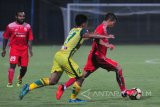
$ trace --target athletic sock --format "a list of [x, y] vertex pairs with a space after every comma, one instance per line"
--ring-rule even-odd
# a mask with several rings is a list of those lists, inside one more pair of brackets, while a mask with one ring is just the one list
[[25, 69], [26, 70], [20, 69], [20, 73], [18, 79], [21, 80], [22, 80], [22, 79], [26, 73], [27, 70]]
[[68, 88], [68, 87], [72, 85], [76, 80], [75, 78], [70, 78], [64, 85], [64, 87]]
[[12, 84], [13, 79], [14, 77], [14, 69], [10, 68], [9, 67], [8, 74], [8, 83]]
[[125, 91], [126, 89], [125, 82], [122, 72], [122, 70], [120, 70], [119, 73], [121, 82], [118, 82], [121, 92]]
[[33, 90], [33, 89], [45, 86], [49, 85], [49, 78], [44, 78], [40, 79], [36, 81], [35, 82], [30, 84], [29, 86], [29, 90]]
[[70, 98], [72, 99], [76, 99], [78, 94], [79, 94], [81, 88], [76, 81], [73, 85], [72, 93], [71, 94]]

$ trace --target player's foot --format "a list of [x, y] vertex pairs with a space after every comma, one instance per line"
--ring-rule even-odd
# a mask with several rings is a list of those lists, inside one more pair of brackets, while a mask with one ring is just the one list
[[7, 86], [9, 88], [13, 87], [12, 83], [8, 83]]
[[22, 100], [25, 95], [29, 92], [29, 85], [27, 84], [25, 84], [22, 89], [22, 90], [19, 95], [19, 99]]
[[22, 80], [18, 80], [17, 83], [17, 85], [18, 87], [22, 85]]
[[20, 75], [16, 78], [18, 79], [17, 84], [18, 87], [22, 85], [22, 77], [21, 79]]
[[126, 90], [127, 95], [130, 96], [134, 95], [136, 91], [133, 89], [129, 90]]
[[126, 90], [122, 91], [121, 92], [122, 97], [127, 97], [127, 95]]
[[121, 93], [122, 97], [125, 97], [133, 95], [135, 92], [136, 91], [132, 89], [130, 90], [126, 90], [122, 92]]
[[77, 98], [75, 99], [69, 99], [69, 101], [67, 102], [72, 103], [83, 103], [88, 101], [84, 100], [82, 100]]
[[64, 86], [62, 84], [58, 86], [58, 89], [56, 93], [56, 99], [59, 100], [60, 100], [60, 99], [63, 94], [64, 90]]

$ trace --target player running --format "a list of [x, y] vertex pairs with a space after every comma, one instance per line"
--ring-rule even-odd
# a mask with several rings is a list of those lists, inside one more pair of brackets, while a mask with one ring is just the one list
[[[84, 68], [84, 74], [85, 78], [86, 78], [100, 67], [109, 71], [115, 71], [116, 75], [116, 79], [118, 83], [119, 87], [121, 91], [122, 97], [126, 97], [127, 95], [131, 95], [136, 91], [131, 90], [127, 90], [125, 85], [125, 81], [122, 73], [122, 69], [119, 64], [115, 61], [106, 57], [108, 47], [111, 51], [112, 50], [116, 47], [112, 44], [110, 44], [107, 38], [102, 38], [104, 39], [94, 39], [93, 43], [92, 44], [92, 48], [88, 56], [88, 59]], [[117, 20], [117, 18], [113, 13], [109, 13], [107, 14], [106, 14], [103, 22], [96, 28], [95, 33], [99, 34], [99, 36], [104, 35], [110, 35], [107, 33], [107, 29], [114, 26]], [[77, 96], [80, 91], [81, 86], [84, 80], [80, 81], [78, 81], [78, 85], [76, 81], [74, 84], [73, 91], [72, 90], [71, 99], [68, 101], [71, 102], [83, 102], [77, 98]]]
[[87, 26], [87, 22], [88, 20], [86, 16], [81, 14], [80, 14], [76, 16], [75, 21], [77, 27], [72, 28], [69, 33], [69, 34], [64, 43], [64, 44], [60, 50], [56, 53], [54, 57], [53, 64], [51, 72], [51, 76], [48, 78], [43, 78], [34, 82], [33, 83], [24, 85], [24, 86], [19, 96], [20, 100], [21, 99], [30, 91], [36, 88], [39, 88], [43, 86], [54, 85], [58, 82], [60, 78], [63, 73], [64, 70], [70, 78], [66, 83], [62, 85], [62, 84], [58, 86], [58, 91], [57, 89], [56, 96], [57, 100], [59, 100], [66, 89], [76, 81], [83, 79], [83, 74], [79, 67], [72, 59], [72, 57], [77, 50], [79, 49], [85, 38], [113, 38], [113, 36], [106, 36], [102, 35], [100, 36], [96, 34], [92, 33], [88, 33], [86, 29], [85, 29]]
[[19, 87], [22, 83], [22, 79], [26, 73], [27, 72], [27, 68], [29, 59], [28, 55], [28, 51], [30, 52], [30, 56], [32, 56], [33, 55], [32, 50], [32, 43], [33, 37], [31, 27], [29, 24], [24, 22], [25, 18], [25, 14], [24, 11], [18, 11], [16, 14], [15, 19], [16, 17], [16, 21], [13, 22], [8, 25], [3, 35], [3, 50], [1, 54], [3, 58], [6, 54], [6, 48], [8, 41], [9, 40], [10, 40], [9, 47], [9, 56], [10, 66], [8, 70], [8, 82], [7, 87], [13, 87], [12, 81], [13, 81], [16, 65], [17, 63], [20, 67], [21, 65], [20, 73], [18, 77], [17, 87], [18, 85]]

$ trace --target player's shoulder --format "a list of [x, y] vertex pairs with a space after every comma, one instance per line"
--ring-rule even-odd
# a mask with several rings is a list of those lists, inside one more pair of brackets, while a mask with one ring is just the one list
[[95, 28], [95, 32], [100, 33], [106, 32], [106, 29], [103, 23], [99, 25], [98, 25], [96, 29]]
[[12, 22], [8, 24], [7, 27], [11, 28], [15, 26], [16, 24], [16, 22]]
[[103, 24], [99, 24], [96, 29], [103, 29], [104, 25]]
[[25, 22], [24, 25], [25, 27], [30, 28], [31, 28], [31, 25], [30, 24]]

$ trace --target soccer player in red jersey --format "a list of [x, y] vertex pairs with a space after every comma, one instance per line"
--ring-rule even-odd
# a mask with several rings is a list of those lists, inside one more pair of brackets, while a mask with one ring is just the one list
[[3, 35], [3, 49], [1, 54], [3, 58], [6, 54], [6, 48], [8, 41], [9, 40], [10, 40], [9, 47], [9, 56], [10, 66], [8, 70], [8, 82], [7, 87], [13, 87], [12, 83], [14, 76], [15, 69], [17, 64], [20, 66], [21, 66], [20, 73], [18, 77], [17, 87], [18, 86], [22, 84], [22, 79], [24, 76], [27, 70], [28, 63], [29, 59], [28, 52], [29, 51], [31, 57], [33, 55], [32, 50], [32, 43], [33, 37], [31, 27], [29, 24], [24, 22], [25, 18], [25, 12], [23, 11], [18, 11], [15, 16], [16, 20], [8, 25]]
[[[115, 71], [116, 75], [116, 79], [120, 88], [122, 96], [125, 97], [128, 95], [131, 95], [135, 92], [132, 90], [127, 90], [125, 85], [125, 81], [122, 73], [122, 69], [119, 64], [111, 59], [106, 57], [108, 47], [111, 51], [112, 50], [116, 47], [114, 45], [109, 43], [108, 39], [94, 39], [93, 43], [92, 44], [92, 48], [88, 56], [88, 58], [86, 64], [84, 68], [84, 75], [86, 79], [91, 73], [92, 73], [98, 69], [100, 67], [109, 71]], [[99, 34], [100, 35], [106, 35], [110, 36], [112, 35], [107, 33], [107, 29], [114, 26], [117, 20], [117, 18], [113, 13], [109, 13], [105, 15], [105, 18], [103, 22], [96, 28], [95, 33]], [[76, 98], [78, 93], [79, 93], [80, 89], [80, 87], [76, 84], [78, 83], [79, 84], [84, 82], [82, 81], [77, 81], [77, 83], [75, 82], [74, 85], [73, 90], [71, 96], [71, 100], [70, 98], [69, 102], [82, 102], [82, 100], [80, 101]]]

